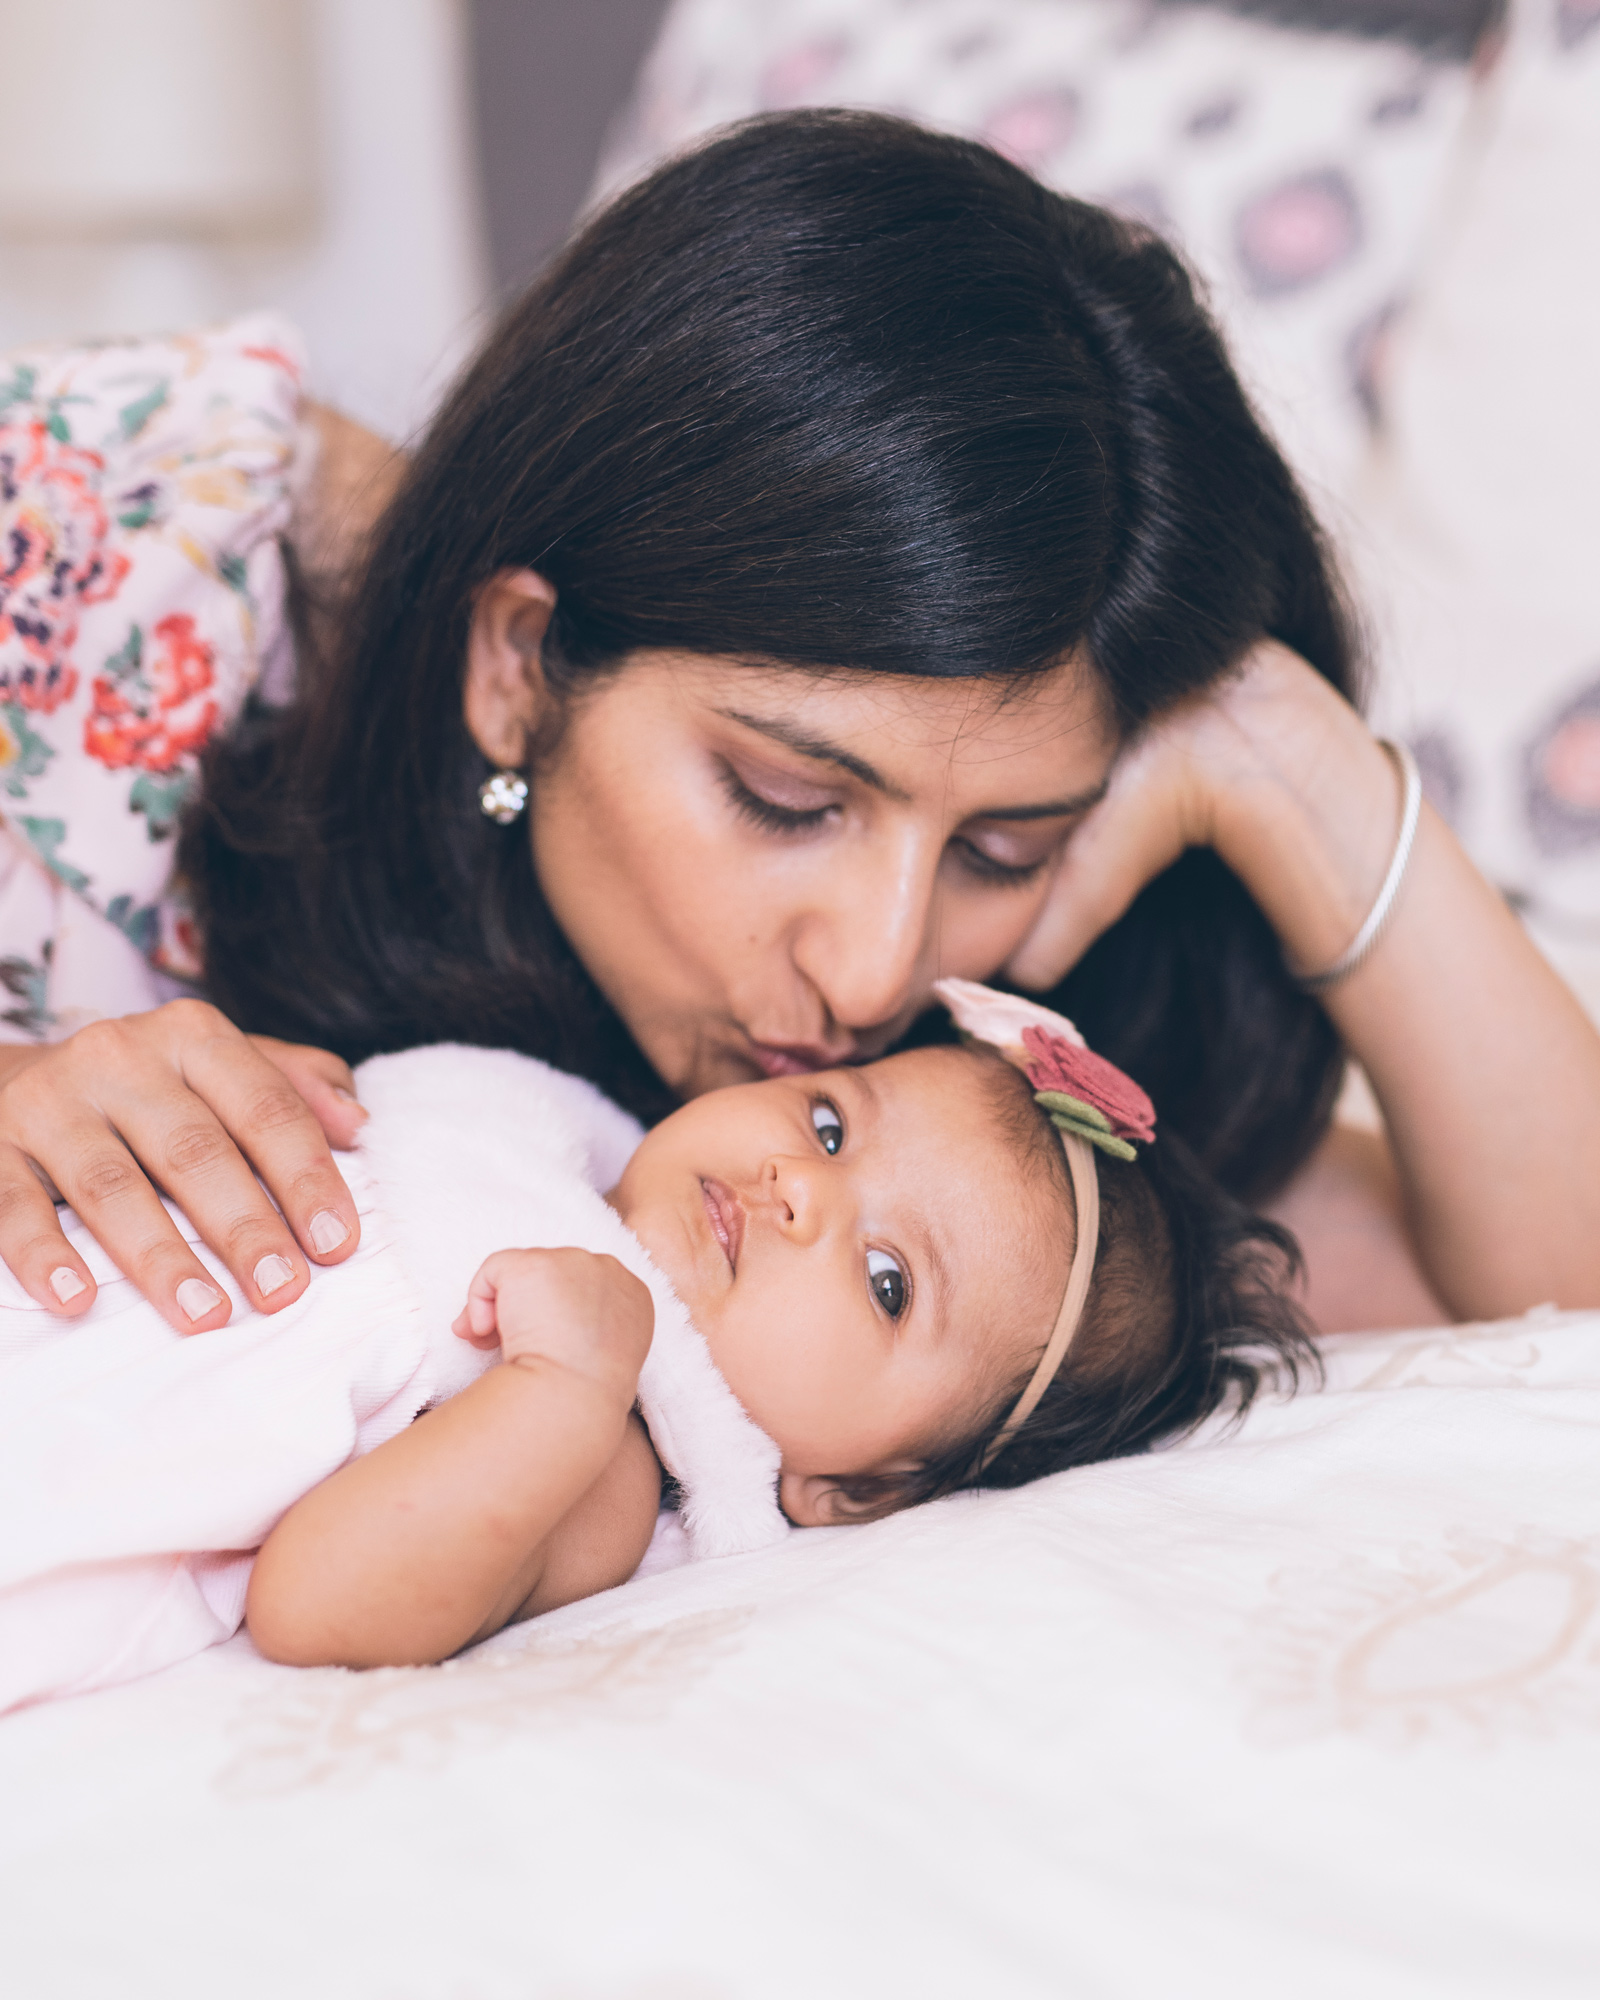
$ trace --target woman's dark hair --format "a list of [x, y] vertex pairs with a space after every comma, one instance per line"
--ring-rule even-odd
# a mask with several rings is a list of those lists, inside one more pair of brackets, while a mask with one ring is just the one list
[[[462, 672], [475, 594], [499, 570], [536, 568], [559, 592], [544, 665], [561, 692], [646, 647], [763, 658], [796, 668], [1024, 683], [1084, 647], [1124, 733], [1220, 678], [1262, 634], [1282, 639], [1351, 695], [1352, 650], [1318, 531], [1288, 470], [1251, 411], [1179, 258], [1150, 231], [1049, 191], [986, 148], [868, 113], [806, 112], [755, 120], [674, 161], [597, 215], [508, 314], [435, 421], [375, 536], [323, 666], [305, 665], [295, 707], [254, 720], [211, 752], [180, 856], [202, 923], [210, 994], [244, 1027], [334, 1047], [349, 1057], [445, 1038], [518, 1047], [586, 1075], [648, 1117], [666, 1095], [556, 926], [538, 888], [525, 829], [488, 823], [474, 796], [486, 769], [462, 722]], [[1322, 1011], [1286, 977], [1270, 927], [1215, 856], [1181, 859], [1087, 955], [1055, 997], [1111, 1059], [1140, 1076], [1203, 1160], [1237, 1188], [1259, 1190], [1282, 1180], [1319, 1136], [1337, 1079], [1339, 1048]]]
[[[935, 1449], [912, 1474], [868, 1475], [840, 1482], [847, 1511], [867, 1520], [962, 1489], [1015, 1487], [1068, 1468], [1144, 1451], [1161, 1440], [1186, 1434], [1220, 1410], [1241, 1418], [1264, 1387], [1296, 1388], [1303, 1377], [1319, 1380], [1323, 1369], [1308, 1324], [1289, 1291], [1301, 1264], [1293, 1235], [1229, 1195], [1164, 1124], [1155, 1141], [1129, 1163], [1097, 1155], [1101, 1218], [1091, 1291], [1062, 1364], [1027, 1421], [985, 1468], [984, 1458], [1033, 1373], [1033, 1360], [1018, 1379], [1003, 1384], [976, 1430]], [[1008, 1133], [1022, 1146], [1033, 1178], [1045, 1178], [1062, 1210], [1073, 1211], [1073, 1193], [1059, 1139], [1014, 1069], [997, 1076]]]

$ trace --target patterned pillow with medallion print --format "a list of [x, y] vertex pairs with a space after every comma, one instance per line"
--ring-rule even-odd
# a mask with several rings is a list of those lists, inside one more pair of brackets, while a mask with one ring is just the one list
[[1366, 576], [1382, 642], [1378, 718], [1419, 744], [1435, 793], [1479, 861], [1524, 911], [1534, 934], [1600, 1018], [1600, 500], [1600, 0], [1513, 0], [1504, 55], [1487, 83], [1468, 173], [1411, 315], [1395, 332], [1385, 396], [1385, 429], [1363, 500]]
[[[796, 0], [777, 11], [752, 0], [676, 0], [599, 180], [605, 192], [720, 122], [787, 105], [833, 103], [881, 108], [994, 143], [1051, 185], [1143, 217], [1171, 236], [1206, 283], [1240, 368], [1356, 577], [1377, 644], [1376, 723], [1413, 743], [1429, 794], [1600, 1019], [1600, 593], [1593, 584], [1600, 412], [1600, 0], [1511, 0], [1502, 25], [1497, 8], [1411, 7], [1413, 32], [1430, 18], [1462, 32], [1419, 47], [1143, 0]], [[1260, 0], [1264, 11], [1326, 16], [1325, 0]], [[1383, 11], [1353, 2], [1342, 11], [1371, 27]]]
[[277, 316], [258, 315], [188, 336], [18, 351], [0, 361], [0, 1038], [54, 1041], [90, 1019], [150, 1005], [199, 967], [172, 872], [175, 827], [206, 741], [235, 717], [264, 668], [286, 650], [283, 567], [276, 537], [288, 521], [302, 363], [297, 335]]
[[1458, 150], [1472, 89], [1466, 66], [1397, 41], [1302, 29], [1198, 6], [1153, 6], [1143, 0], [796, 0], [778, 10], [754, 0], [676, 0], [599, 178], [602, 193], [638, 176], [666, 154], [721, 123], [765, 110], [826, 103], [882, 109], [992, 144], [1053, 187], [1146, 220], [1174, 240], [1206, 284], [1243, 376], [1316, 498], [1337, 511], [1367, 450], [1374, 404], [1372, 375]]

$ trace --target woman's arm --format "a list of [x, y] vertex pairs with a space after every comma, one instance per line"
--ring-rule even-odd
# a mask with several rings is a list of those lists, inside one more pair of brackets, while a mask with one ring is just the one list
[[1335, 1123], [1283, 1193], [1267, 1206], [1268, 1215], [1292, 1229], [1305, 1259], [1299, 1295], [1314, 1326], [1323, 1333], [1433, 1326], [1453, 1316], [1428, 1282], [1406, 1223], [1403, 1193], [1394, 1155], [1382, 1133]]
[[292, 1507], [265, 1542], [252, 1575], [247, 1612], [252, 1637], [268, 1657], [292, 1664], [416, 1664], [437, 1661], [512, 1621], [627, 1580], [648, 1547], [659, 1500], [659, 1469], [641, 1425], [629, 1415], [654, 1324], [648, 1289], [613, 1259], [570, 1249], [502, 1252], [481, 1269], [459, 1331], [481, 1343], [498, 1335], [504, 1360], [465, 1391], [368, 1455], [347, 1464]]
[[366, 538], [391, 499], [406, 468], [406, 457], [379, 436], [325, 405], [307, 401], [302, 407], [302, 418], [315, 444], [310, 473], [298, 493], [287, 535], [304, 573], [314, 586], [342, 578], [357, 557]]
[[[1372, 1081], [1392, 1147], [1400, 1207], [1426, 1285], [1458, 1317], [1492, 1317], [1550, 1299], [1568, 1307], [1600, 1304], [1600, 1034], [1439, 818], [1425, 806], [1406, 879], [1390, 926], [1365, 964], [1323, 996], [1331, 1018]], [[1153, 726], [1119, 762], [1108, 796], [1066, 850], [1045, 916], [1009, 969], [1021, 983], [1041, 985], [1059, 975], [1128, 904], [1141, 886], [1189, 845], [1211, 844], [1245, 883], [1277, 930], [1290, 966], [1309, 973], [1334, 962], [1362, 923], [1389, 864], [1400, 814], [1395, 766], [1355, 711], [1296, 655], [1265, 643], [1225, 687]], [[1320, 1272], [1317, 1217], [1306, 1218], [1312, 1296], [1335, 1281]], [[1360, 1199], [1376, 1222], [1371, 1179]]]

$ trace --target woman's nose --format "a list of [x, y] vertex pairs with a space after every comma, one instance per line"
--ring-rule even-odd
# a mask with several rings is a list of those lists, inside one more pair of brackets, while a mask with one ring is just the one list
[[896, 1019], [915, 992], [932, 925], [940, 846], [912, 827], [895, 837], [842, 851], [812, 911], [796, 932], [792, 949], [796, 966], [821, 997], [833, 1023], [860, 1032]]

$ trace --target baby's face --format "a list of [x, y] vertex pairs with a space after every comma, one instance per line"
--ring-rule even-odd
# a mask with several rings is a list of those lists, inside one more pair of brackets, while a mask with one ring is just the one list
[[695, 1099], [645, 1137], [610, 1199], [678, 1290], [732, 1391], [782, 1453], [784, 1506], [796, 1521], [830, 1518], [826, 1481], [846, 1475], [900, 1470], [969, 1432], [1045, 1345], [1065, 1283], [1072, 1245], [1071, 1219], [1059, 1195], [1007, 1136], [982, 1059], [958, 1049], [936, 1048], [906, 1053], [869, 1066], [731, 1087]]

